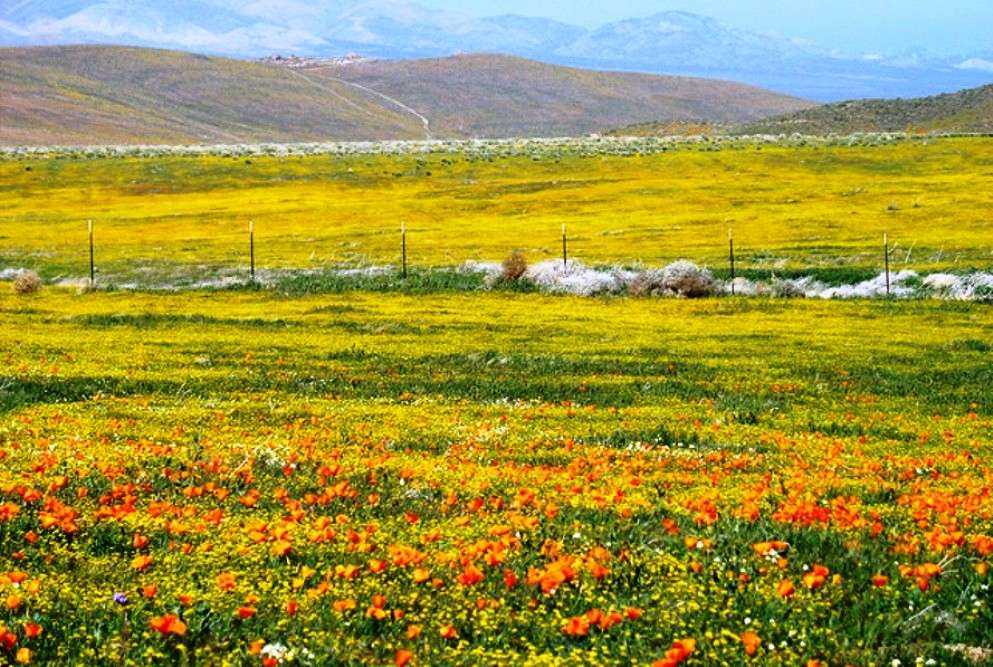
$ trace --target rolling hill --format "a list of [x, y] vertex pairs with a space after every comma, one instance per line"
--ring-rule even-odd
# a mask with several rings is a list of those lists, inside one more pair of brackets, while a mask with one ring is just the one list
[[120, 47], [76, 46], [0, 49], [0, 144], [189, 143], [227, 143], [277, 141], [317, 141], [331, 138], [374, 139], [383, 137], [414, 138], [421, 136], [419, 124], [406, 115], [354, 94], [350, 86], [329, 80], [316, 83], [286, 70], [254, 63], [168, 51]]
[[618, 72], [605, 72], [556, 66], [515, 57], [496, 55], [470, 55], [409, 61], [369, 61], [351, 65], [303, 70], [310, 76], [361, 85], [400, 100], [430, 117], [432, 131], [442, 136], [561, 136], [597, 132], [603, 128], [661, 118], [682, 121], [738, 122], [760, 119], [779, 112], [771, 110], [786, 107], [794, 110], [811, 107], [809, 103], [750, 86], [724, 81]]
[[807, 102], [745, 85], [722, 81], [571, 69], [506, 56], [478, 55], [407, 61], [372, 61], [346, 65], [317, 64], [299, 68], [143, 48], [92, 46], [65, 46], [0, 49], [0, 145], [130, 143], [223, 143], [574, 135], [663, 118], [684, 121], [741, 122], [808, 108]]
[[754, 134], [758, 133], [847, 134], [858, 132], [892, 131], [955, 132], [986, 133], [993, 132], [993, 84], [943, 95], [905, 100], [859, 100], [821, 106], [779, 116], [755, 123], [748, 123], [734, 129], [735, 134]]

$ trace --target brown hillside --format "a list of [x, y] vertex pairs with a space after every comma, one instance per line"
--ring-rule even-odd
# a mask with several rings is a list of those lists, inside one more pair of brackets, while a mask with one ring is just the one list
[[250, 62], [149, 49], [94, 46], [0, 49], [0, 144], [191, 143], [220, 143], [336, 140], [421, 137], [420, 127], [410, 117], [354, 94], [349, 86], [331, 81], [313, 82], [286, 69]]
[[481, 54], [408, 61], [374, 61], [339, 67], [322, 68], [308, 73], [360, 84], [397, 99], [431, 119], [432, 129], [439, 135], [483, 137], [575, 135], [660, 119], [676, 121], [744, 122], [811, 107], [811, 103], [747, 85], [717, 80], [587, 70], [556, 66], [510, 56]]
[[413, 61], [373, 61], [341, 66], [292, 69], [282, 66], [150, 49], [97, 46], [65, 46], [0, 50], [0, 144], [215, 143], [321, 141], [471, 137], [575, 135], [662, 118], [680, 121], [743, 122], [809, 107], [806, 102], [741, 84], [701, 79], [580, 70], [498, 55], [476, 55]]

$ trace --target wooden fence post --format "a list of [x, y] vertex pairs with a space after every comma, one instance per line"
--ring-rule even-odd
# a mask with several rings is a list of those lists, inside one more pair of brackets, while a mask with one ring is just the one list
[[254, 283], [256, 274], [255, 267], [255, 253], [254, 230], [254, 221], [250, 221], [249, 225], [250, 249], [250, 277]]
[[731, 295], [735, 296], [735, 257], [734, 248], [733, 229], [729, 228], [728, 232], [729, 250], [729, 255], [731, 286]]
[[891, 296], [890, 270], [889, 263], [889, 253], [888, 234], [884, 233], [883, 237], [884, 247], [884, 269], [885, 273], [886, 295]]
[[88, 220], [88, 233], [89, 255], [90, 288], [95, 287], [95, 268], [94, 245], [94, 228], [92, 220]]
[[405, 222], [401, 222], [401, 240], [402, 262], [402, 275], [403, 279], [406, 279], [408, 275], [407, 260], [407, 235]]

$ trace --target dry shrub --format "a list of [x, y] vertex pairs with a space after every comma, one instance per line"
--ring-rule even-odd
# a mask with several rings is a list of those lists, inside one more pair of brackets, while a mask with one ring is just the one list
[[16, 294], [23, 295], [33, 294], [39, 291], [42, 286], [42, 282], [38, 274], [32, 271], [26, 271], [16, 278], [13, 284], [13, 289]]
[[720, 286], [709, 270], [700, 267], [690, 261], [678, 261], [660, 270], [647, 271], [637, 276], [630, 284], [629, 291], [633, 296], [676, 296], [688, 298], [698, 298], [719, 294], [721, 290]]
[[719, 293], [720, 287], [710, 271], [688, 261], [678, 261], [666, 267], [663, 271], [663, 283], [666, 289], [680, 296], [691, 298], [711, 296]]
[[525, 256], [519, 251], [515, 251], [506, 257], [502, 264], [501, 280], [512, 282], [519, 280], [527, 271], [528, 265]]
[[631, 296], [642, 297], [659, 295], [660, 291], [661, 279], [660, 280], [661, 271], [653, 271], [641, 272], [628, 284], [628, 292]]

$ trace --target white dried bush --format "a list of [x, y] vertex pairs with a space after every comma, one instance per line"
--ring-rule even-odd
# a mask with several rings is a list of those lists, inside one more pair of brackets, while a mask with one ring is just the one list
[[570, 259], [565, 265], [561, 260], [548, 260], [529, 266], [523, 277], [541, 289], [549, 292], [591, 296], [601, 294], [620, 293], [636, 277], [632, 272], [621, 269], [600, 270], [589, 267], [578, 261]]
[[795, 280], [789, 279], [780, 279], [774, 277], [768, 286], [769, 295], [778, 298], [805, 298], [807, 293], [806, 284], [806, 279]]
[[755, 296], [759, 294], [760, 286], [754, 282], [746, 278], [741, 277], [737, 277], [734, 281], [729, 283], [725, 290], [728, 293], [732, 293], [738, 296]]

